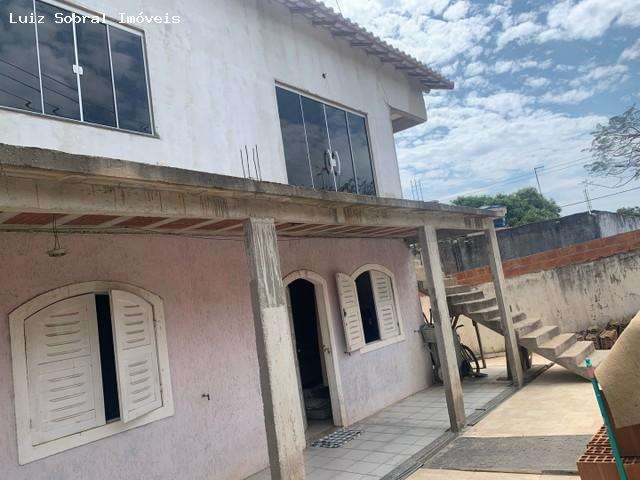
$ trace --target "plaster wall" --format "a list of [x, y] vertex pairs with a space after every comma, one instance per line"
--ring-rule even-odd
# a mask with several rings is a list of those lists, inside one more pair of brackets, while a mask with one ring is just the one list
[[[153, 236], [99, 235], [63, 235], [61, 243], [71, 251], [67, 256], [53, 260], [44, 253], [51, 245], [50, 235], [2, 233], [0, 237], [0, 264], [3, 272], [0, 291], [0, 419], [0, 469], [3, 478], [14, 480], [137, 479], [241, 479], [267, 466], [267, 456], [247, 267], [242, 240], [211, 240]], [[19, 467], [17, 457], [8, 313], [32, 297], [65, 284], [100, 279], [136, 284], [164, 298], [167, 336], [176, 413], [172, 417]], [[419, 335], [414, 333], [421, 321], [415, 276], [408, 249], [400, 240], [364, 240], [284, 239], [279, 243], [283, 275], [299, 269], [312, 269], [327, 280], [335, 333], [348, 422], [352, 423], [429, 385], [429, 368]], [[394, 271], [407, 340], [366, 354], [345, 355], [334, 276], [337, 271], [350, 273], [364, 263], [379, 263]], [[203, 392], [211, 394], [211, 402], [201, 397]]]
[[142, 26], [146, 37], [147, 55], [157, 138], [133, 134], [0, 109], [0, 142], [183, 168], [243, 177], [239, 151], [244, 145], [259, 147], [263, 180], [287, 183], [287, 178], [274, 85], [279, 82], [367, 115], [378, 195], [398, 198], [402, 195], [390, 113], [390, 108], [408, 113], [416, 119], [427, 119], [421, 89], [401, 73], [357, 49], [281, 6], [265, 0], [194, 0], [187, 2], [172, 0], [73, 0], [71, 4], [118, 20], [120, 12], [135, 16], [142, 11], [146, 15], [180, 15], [181, 24]]
[[[544, 324], [560, 326], [562, 332], [577, 332], [585, 330], [592, 326], [603, 327], [610, 322], [627, 322], [640, 311], [640, 249], [603, 258], [593, 261], [527, 274], [506, 279], [510, 304], [514, 313], [525, 312], [529, 318], [540, 317]], [[493, 294], [492, 285], [484, 283], [483, 287], [489, 295]]]

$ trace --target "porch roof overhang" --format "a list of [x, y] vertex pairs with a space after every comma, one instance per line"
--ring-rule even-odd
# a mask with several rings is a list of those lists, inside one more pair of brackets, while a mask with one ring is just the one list
[[113, 159], [66, 153], [60, 151], [0, 144], [0, 231], [51, 231], [54, 223], [58, 232], [98, 233], [147, 233], [207, 237], [242, 235], [244, 220], [250, 217], [275, 219], [279, 235], [297, 237], [416, 238], [418, 226], [429, 224], [440, 230], [459, 234], [484, 229], [498, 214], [492, 211], [427, 202], [365, 196], [336, 192], [319, 191], [275, 183]]

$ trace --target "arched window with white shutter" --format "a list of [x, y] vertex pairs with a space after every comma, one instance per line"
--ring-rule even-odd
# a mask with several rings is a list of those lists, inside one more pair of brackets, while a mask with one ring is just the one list
[[404, 334], [397, 293], [395, 289], [395, 278], [393, 272], [380, 265], [368, 264], [359, 268], [350, 275], [337, 272], [336, 277], [346, 345], [348, 354], [359, 350], [362, 353], [380, 348], [404, 340]]
[[9, 315], [12, 350], [19, 460], [23, 464], [173, 415], [174, 411], [167, 351], [163, 302], [159, 297], [138, 287], [115, 282], [88, 282], [64, 287], [45, 293], [20, 306]]

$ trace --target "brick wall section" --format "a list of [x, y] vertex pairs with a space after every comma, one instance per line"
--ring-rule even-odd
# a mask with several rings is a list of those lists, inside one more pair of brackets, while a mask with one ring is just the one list
[[[593, 240], [563, 248], [551, 250], [503, 262], [504, 277], [514, 277], [530, 273], [557, 268], [573, 264], [577, 264], [595, 260], [634, 250], [640, 248], [640, 229], [630, 232]], [[460, 272], [454, 275], [457, 285], [477, 285], [491, 281], [491, 269], [487, 266]]]

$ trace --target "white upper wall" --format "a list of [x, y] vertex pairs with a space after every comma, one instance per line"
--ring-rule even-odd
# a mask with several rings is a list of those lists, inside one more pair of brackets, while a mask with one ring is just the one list
[[79, 0], [69, 4], [118, 19], [120, 13], [154, 15], [180, 15], [181, 24], [144, 25], [156, 137], [149, 137], [29, 114], [0, 110], [0, 143], [41, 147], [74, 153], [108, 157], [242, 177], [239, 149], [245, 145], [259, 147], [263, 180], [286, 183], [287, 178], [274, 85], [278, 82], [367, 115], [378, 192], [380, 196], [398, 197], [402, 195], [390, 113], [391, 107], [425, 121], [426, 113], [420, 86], [402, 74], [302, 18], [292, 15], [289, 10], [266, 0], [193, 0], [186, 2], [171, 0]]

